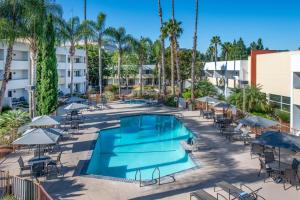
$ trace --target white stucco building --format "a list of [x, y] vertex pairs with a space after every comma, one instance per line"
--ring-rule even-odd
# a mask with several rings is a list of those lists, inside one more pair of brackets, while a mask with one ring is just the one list
[[[29, 84], [30, 67], [29, 50], [28, 44], [20, 42], [16, 42], [14, 46], [13, 57], [11, 68], [10, 76], [5, 93], [5, 104], [11, 105], [12, 100], [21, 99], [25, 99], [27, 102], [28, 96], [28, 92], [26, 89]], [[56, 50], [57, 59], [58, 81], [58, 90], [64, 94], [70, 93], [70, 84], [71, 80], [70, 73], [69, 52], [68, 54], [69, 49], [66, 47], [57, 47]], [[85, 51], [80, 49], [76, 49], [74, 65], [74, 92], [84, 93], [86, 88], [86, 66]], [[5, 60], [7, 52], [7, 47], [4, 43], [0, 43], [0, 85], [2, 82], [4, 72]]]

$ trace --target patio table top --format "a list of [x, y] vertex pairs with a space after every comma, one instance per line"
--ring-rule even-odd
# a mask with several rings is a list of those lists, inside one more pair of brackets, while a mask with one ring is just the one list
[[40, 156], [34, 157], [29, 160], [28, 159], [28, 164], [31, 165], [39, 163], [44, 163], [49, 161], [50, 159], [51, 161], [51, 157], [50, 156], [42, 155], [44, 156]]

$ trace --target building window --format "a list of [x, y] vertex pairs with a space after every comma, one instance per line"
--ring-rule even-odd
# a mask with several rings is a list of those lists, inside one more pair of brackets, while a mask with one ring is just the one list
[[70, 77], [70, 70], [68, 70], [68, 77]]
[[12, 97], [12, 91], [10, 89], [8, 92], [8, 97]]
[[12, 59], [16, 61], [28, 61], [28, 52], [26, 51], [19, 51], [15, 50], [14, 52], [13, 50], [13, 57]]
[[77, 70], [75, 72], [75, 77], [80, 77], [80, 72], [81, 71]]
[[65, 63], [66, 61], [66, 55], [61, 54], [57, 54], [57, 62], [61, 63]]
[[290, 97], [277, 95], [273, 94], [269, 94], [269, 101], [272, 106], [281, 110], [284, 111], [290, 112], [290, 101], [291, 103]]

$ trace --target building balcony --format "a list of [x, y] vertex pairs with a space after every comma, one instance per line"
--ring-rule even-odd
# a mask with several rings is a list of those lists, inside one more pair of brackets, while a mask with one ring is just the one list
[[[28, 61], [18, 61], [14, 60], [12, 61], [11, 70], [24, 70], [24, 69], [28, 70], [30, 65], [30, 62]], [[0, 70], [4, 70], [5, 65], [3, 60], [0, 60]]]
[[[29, 80], [27, 79], [18, 79], [16, 80], [9, 80], [7, 86], [6, 90], [7, 89], [8, 90], [19, 89], [26, 88], [29, 84]], [[0, 86], [2, 85], [2, 81], [0, 81]]]
[[66, 81], [65, 77], [59, 77], [58, 80], [58, 84], [65, 84], [66, 82]]

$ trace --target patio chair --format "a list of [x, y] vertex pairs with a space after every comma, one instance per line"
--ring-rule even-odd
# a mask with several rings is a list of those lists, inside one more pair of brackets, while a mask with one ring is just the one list
[[[285, 191], [286, 190], [294, 186], [296, 187], [296, 190], [298, 190], [298, 185], [299, 187], [300, 180], [297, 174], [297, 171], [294, 169], [285, 169], [282, 177], [283, 181], [283, 186]], [[288, 184], [290, 184], [290, 186], [288, 187], [285, 186]]]
[[34, 179], [35, 178], [45, 175], [45, 163], [36, 163], [32, 165], [31, 168], [31, 175]]
[[59, 163], [61, 170], [62, 173], [62, 168], [63, 166], [61, 160], [61, 158], [62, 152], [60, 152], [57, 157], [56, 160], [52, 160], [48, 162], [47, 167], [47, 171], [49, 166], [51, 167], [55, 167], [57, 172], [58, 173], [59, 173], [58, 166]]
[[275, 171], [271, 169], [273, 168], [268, 167], [262, 159], [263, 158], [259, 158], [260, 166], [260, 171], [259, 169], [258, 177], [260, 177], [262, 172], [264, 171], [265, 172], [267, 176], [264, 178], [264, 182], [266, 182], [267, 178], [268, 178], [272, 177], [275, 172], [273, 172]]
[[44, 149], [37, 149], [35, 150], [34, 151], [34, 157], [43, 156], [44, 156], [45, 152]]
[[242, 141], [243, 141], [245, 145], [250, 143], [252, 140], [252, 138], [249, 133], [251, 132], [247, 129], [242, 129], [244, 130], [240, 130], [240, 132], [237, 131], [236, 133], [238, 134], [234, 134], [232, 137], [233, 140]]
[[[248, 186], [244, 184], [241, 184], [239, 188], [225, 181], [223, 181], [215, 184], [217, 185], [214, 188], [215, 193], [216, 191], [216, 187], [220, 188], [224, 191], [228, 193], [229, 200], [231, 199], [231, 195], [232, 197], [233, 195], [234, 199], [245, 200], [255, 200], [262, 199], [266, 200], [263, 197], [257, 194], [262, 188], [259, 188], [255, 190], [252, 189]], [[244, 189], [245, 187], [247, 190], [246, 192]], [[247, 192], [248, 191], [250, 192]]]
[[22, 176], [22, 172], [26, 170], [31, 170], [31, 166], [29, 165], [25, 165], [22, 157], [20, 156], [17, 162], [18, 162], [20, 170], [20, 176]]
[[275, 161], [275, 157], [273, 152], [264, 152], [265, 162], [265, 164], [271, 163], [271, 162]]
[[[264, 146], [259, 144], [253, 143], [252, 142], [250, 154], [251, 155], [251, 159], [253, 159], [253, 155], [260, 157], [262, 157], [264, 154]], [[255, 158], [257, 158], [256, 156]]]
[[205, 191], [201, 189], [190, 193], [190, 200], [194, 197], [195, 198], [199, 200], [219, 200], [219, 196], [223, 197], [222, 198], [227, 200], [227, 198], [226, 198], [222, 195], [218, 193], [217, 194], [217, 198], [216, 198], [210, 194]]

